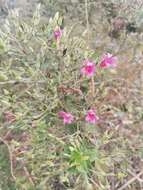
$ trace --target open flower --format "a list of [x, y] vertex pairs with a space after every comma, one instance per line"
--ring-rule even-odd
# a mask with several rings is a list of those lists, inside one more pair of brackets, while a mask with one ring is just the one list
[[95, 124], [99, 119], [100, 118], [96, 115], [95, 110], [91, 109], [87, 112], [85, 119], [88, 123]]
[[74, 118], [72, 114], [68, 112], [61, 111], [60, 110], [59, 115], [63, 120], [64, 124], [71, 124], [73, 122]]
[[107, 68], [112, 67], [112, 68], [117, 66], [118, 59], [116, 58], [118, 57], [111, 55], [113, 54], [108, 53], [106, 55], [105, 53], [101, 59], [100, 66], [100, 67], [105, 68]]
[[60, 40], [60, 39], [62, 36], [62, 30], [59, 28], [57, 28], [54, 32], [54, 36], [56, 40]]
[[81, 68], [81, 72], [82, 74], [87, 76], [90, 77], [94, 75], [96, 68], [95, 63], [87, 59], [87, 61], [86, 59], [83, 63], [83, 67]]

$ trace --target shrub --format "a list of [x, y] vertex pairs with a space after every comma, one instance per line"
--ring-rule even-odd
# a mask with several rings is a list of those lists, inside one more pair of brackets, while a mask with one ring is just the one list
[[[32, 18], [27, 20], [25, 19], [19, 19], [18, 12], [13, 12], [6, 21], [0, 32], [0, 54], [1, 60], [0, 64], [1, 106], [1, 141], [8, 147], [11, 164], [11, 174], [18, 189], [72, 189], [76, 188], [81, 189], [111, 189], [115, 183], [114, 188], [119, 188], [127, 178], [128, 172], [127, 168], [131, 167], [131, 161], [135, 155], [141, 163], [141, 147], [134, 148], [137, 139], [130, 140], [130, 133], [127, 134], [128, 127], [132, 124], [132, 117], [135, 113], [132, 110], [133, 103], [127, 109], [126, 102], [129, 96], [129, 91], [123, 88], [123, 83], [122, 76], [115, 80], [118, 70], [117, 58], [113, 51], [106, 52], [92, 49], [88, 43], [87, 36], [85, 31], [79, 36], [73, 34], [73, 28], [67, 27], [61, 28], [62, 20], [58, 13], [45, 24], [40, 16], [40, 6], [38, 6]], [[128, 119], [123, 119], [122, 114], [126, 116]], [[140, 117], [137, 112], [136, 117]], [[141, 140], [140, 136], [137, 140]]]

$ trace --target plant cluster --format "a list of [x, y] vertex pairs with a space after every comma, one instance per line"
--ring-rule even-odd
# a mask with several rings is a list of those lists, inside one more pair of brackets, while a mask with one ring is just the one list
[[[0, 187], [4, 190], [10, 189], [27, 190], [60, 190], [83, 189], [87, 190], [96, 189], [101, 190], [131, 188], [137, 189], [142, 187], [141, 179], [142, 171], [137, 171], [135, 167], [134, 162], [141, 166], [143, 154], [142, 145], [142, 137], [138, 131], [142, 132], [140, 126], [143, 117], [141, 109], [136, 98], [132, 98], [132, 90], [120, 71], [120, 57], [114, 54], [112, 50], [108, 51], [92, 49], [88, 43], [87, 36], [85, 30], [80, 36], [72, 34], [74, 27], [62, 27], [62, 20], [58, 13], [46, 23], [43, 22], [40, 15], [40, 6], [38, 6], [32, 18], [27, 20], [19, 18], [18, 12], [13, 11], [0, 31], [0, 123], [0, 136], [1, 146], [6, 146], [9, 156], [10, 174], [9, 179], [12, 185], [6, 186], [0, 182]], [[138, 179], [134, 184], [130, 183], [126, 185], [126, 181], [129, 180], [130, 175], [137, 175], [133, 173], [139, 172]], [[133, 95], [136, 95], [139, 91], [135, 91]], [[0, 162], [0, 169], [4, 167]], [[131, 131], [129, 127], [133, 127]]]

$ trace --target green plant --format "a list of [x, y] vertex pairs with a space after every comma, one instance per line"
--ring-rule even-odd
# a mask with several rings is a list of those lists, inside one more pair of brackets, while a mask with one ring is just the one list
[[90, 149], [83, 145], [79, 144], [80, 145], [76, 145], [72, 144], [74, 145], [70, 145], [69, 144], [68, 149], [65, 154], [64, 154], [67, 159], [67, 160], [69, 164], [69, 170], [74, 173], [75, 171], [75, 173], [79, 173], [85, 175], [89, 176], [88, 175], [88, 171], [89, 172], [93, 163], [97, 158], [98, 154], [97, 156], [97, 151], [93, 149]]
[[[100, 37], [96, 38], [98, 46], [98, 38], [100, 46], [94, 49], [91, 45], [94, 41], [90, 33], [90, 24], [88, 21], [88, 3], [86, 0], [86, 6], [82, 4], [86, 9], [86, 14], [87, 28], [79, 34], [75, 34], [77, 29], [75, 25], [71, 26], [63, 27], [63, 18], [58, 13], [47, 21], [40, 16], [40, 5], [38, 5], [33, 17], [20, 19], [18, 12], [11, 12], [0, 32], [0, 107], [1, 111], [0, 116], [0, 124], [1, 140], [5, 145], [5, 149], [9, 149], [6, 154], [10, 161], [10, 175], [14, 182], [14, 188], [22, 190], [29, 190], [33, 189], [44, 190], [54, 190], [58, 188], [65, 189], [91, 189], [95, 188], [100, 190], [115, 189], [121, 187], [132, 176], [127, 169], [132, 169], [134, 174], [134, 160], [141, 164], [142, 155], [141, 120], [142, 109], [140, 103], [141, 94], [134, 85], [135, 78], [141, 66], [131, 65], [128, 64], [132, 64], [132, 51], [129, 47], [133, 47], [140, 52], [141, 46], [132, 34], [125, 39], [124, 33], [117, 49], [111, 48], [109, 40], [109, 36], [104, 38], [104, 44], [102, 44]], [[103, 68], [103, 66], [109, 66], [116, 56], [112, 56], [108, 53], [116, 54], [121, 54], [120, 62], [117, 69]], [[127, 56], [130, 61], [123, 64], [122, 62]], [[136, 184], [131, 184], [131, 188], [135, 188], [139, 184], [137, 180]], [[6, 165], [2, 154], [1, 165]], [[108, 52], [101, 62], [103, 52]], [[12, 184], [10, 178], [10, 185], [5, 184], [7, 189]], [[100, 22], [99, 28], [103, 32]], [[55, 38], [55, 30], [56, 32], [57, 38]], [[127, 50], [123, 48], [125, 46]]]

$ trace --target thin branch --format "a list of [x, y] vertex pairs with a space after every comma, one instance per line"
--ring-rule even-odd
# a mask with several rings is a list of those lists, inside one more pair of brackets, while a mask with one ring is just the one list
[[9, 153], [10, 165], [11, 175], [14, 180], [15, 182], [16, 180], [16, 178], [14, 174], [13, 167], [14, 169], [13, 164], [13, 158], [12, 153], [10, 147], [6, 141], [2, 138], [0, 136], [0, 141], [4, 144], [5, 144], [7, 148]]
[[85, 0], [85, 12], [86, 20], [87, 34], [87, 38], [89, 44], [89, 21], [88, 8], [88, 0]]
[[[7, 148], [9, 153], [10, 165], [11, 175], [14, 180], [15, 182], [16, 180], [16, 176], [15, 178], [13, 167], [14, 169], [13, 164], [13, 158], [12, 153], [10, 147], [6, 141], [2, 138], [0, 136], [0, 141], [5, 145], [6, 145]], [[23, 165], [23, 168], [26, 175], [29, 180], [29, 181], [32, 185], [33, 187], [35, 185], [32, 178], [29, 173], [27, 168]]]
[[[136, 174], [130, 170], [128, 169], [127, 171], [134, 177], [136, 177]], [[142, 179], [139, 177], [135, 178], [140, 182], [143, 183], [143, 179]]]
[[[88, 0], [85, 0], [85, 11], [86, 21], [87, 35], [87, 41], [89, 46], [89, 37], [90, 39], [89, 31], [89, 27], [90, 29], [89, 24], [89, 20], [88, 7]], [[94, 76], [92, 76], [91, 81], [91, 91], [92, 97], [94, 97], [95, 91], [95, 85], [94, 80]]]
[[21, 162], [23, 166], [23, 169], [25, 173], [25, 174], [27, 177], [29, 181], [32, 185], [33, 186], [35, 186], [33, 179], [30, 174], [28, 170], [24, 164], [24, 162], [22, 160]]
[[123, 190], [128, 186], [131, 184], [140, 177], [143, 173], [143, 171], [141, 171], [141, 172], [132, 178], [128, 181], [121, 187], [117, 190]]
[[24, 80], [13, 80], [2, 82], [0, 82], [0, 85], [15, 84], [23, 83], [26, 84], [38, 83], [42, 84], [40, 83], [46, 83], [46, 81], [44, 80], [38, 81], [34, 80], [36, 81], [32, 80], [27, 79], [29, 80], [25, 79], [22, 79]]

